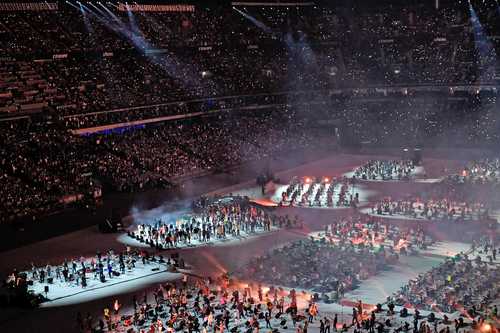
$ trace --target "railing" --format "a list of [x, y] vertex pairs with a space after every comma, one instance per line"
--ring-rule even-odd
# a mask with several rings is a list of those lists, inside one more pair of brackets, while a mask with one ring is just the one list
[[[173, 106], [178, 106], [184, 104], [210, 102], [228, 101], [240, 99], [246, 99], [262, 97], [285, 96], [287, 101], [293, 101], [293, 97], [300, 97], [301, 95], [314, 94], [318, 97], [322, 97], [340, 95], [347, 93], [361, 93], [365, 94], [364, 96], [354, 95], [354, 99], [361, 99], [369, 97], [392, 98], [395, 96], [385, 96], [382, 94], [391, 93], [401, 93], [405, 96], [409, 92], [435, 92], [448, 93], [450, 98], [453, 98], [453, 93], [458, 92], [478, 93], [481, 91], [490, 91], [496, 93], [500, 87], [500, 81], [499, 83], [477, 84], [406, 84], [384, 85], [377, 84], [371, 85], [342, 87], [329, 89], [317, 90], [281, 91], [270, 93], [246, 94], [201, 98], [186, 100], [180, 100], [163, 103], [112, 109], [85, 113], [80, 113], [63, 116], [63, 118], [76, 118], [113, 113], [145, 110], [155, 108]], [[18, 120], [22, 118], [28, 118], [29, 114], [20, 112], [12, 113], [0, 114], [0, 121]], [[179, 118], [184, 118], [203, 114], [208, 112], [198, 112], [179, 115], [172, 115], [164, 117], [160, 121]], [[77, 108], [77, 105], [61, 105], [56, 108], [62, 110], [66, 108], [73, 107]], [[133, 125], [137, 122], [130, 122], [131, 124], [124, 123], [116, 127]], [[233, 107], [225, 110], [241, 109], [246, 107]], [[214, 111], [220, 111], [224, 108], [220, 108]]]
[[179, 115], [166, 116], [134, 121], [118, 123], [108, 125], [93, 127], [71, 130], [72, 133], [78, 135], [86, 135], [105, 132], [110, 131], [115, 129], [131, 127], [150, 124], [153, 123], [161, 122], [184, 119], [200, 116], [201, 115], [214, 114], [225, 111], [240, 110], [252, 110], [265, 109], [272, 108], [284, 105], [285, 104], [269, 104], [263, 105], [241, 107], [235, 108], [221, 109], [213, 110], [205, 112], [198, 112]]

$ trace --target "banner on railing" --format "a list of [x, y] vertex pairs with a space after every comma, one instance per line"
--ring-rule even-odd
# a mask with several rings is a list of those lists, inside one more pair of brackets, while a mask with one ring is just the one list
[[118, 6], [118, 10], [121, 11], [144, 12], [195, 12], [195, 6], [193, 5], [174, 4], [170, 5], [143, 4], [126, 4], [120, 3]]
[[66, 195], [60, 198], [60, 202], [66, 204], [74, 203], [83, 199], [83, 194], [69, 194], [71, 195]]
[[24, 104], [20, 106], [21, 110], [25, 111], [29, 111], [42, 110], [43, 108], [48, 106], [48, 104], [45, 100], [45, 102], [34, 103], [30, 104]]
[[99, 187], [95, 189], [94, 192], [94, 197], [95, 199], [103, 197], [102, 196], [102, 189]]
[[34, 59], [33, 62], [36, 63], [42, 63], [51, 62], [54, 60], [52, 59]]
[[61, 59], [65, 59], [68, 58], [68, 54], [54, 54], [53, 57], [53, 59], [57, 60]]
[[58, 3], [39, 2], [41, 3], [21, 3], [17, 2], [9, 3], [3, 2], [5, 3], [0, 3], [0, 11], [58, 11]]
[[169, 51], [166, 49], [146, 49], [145, 52], [145, 54], [161, 54], [166, 53]]
[[63, 105], [60, 105], [55, 108], [58, 110], [73, 109], [77, 108], [77, 105], [75, 104], [67, 104]]
[[234, 6], [260, 6], [258, 7], [266, 6], [273, 7], [271, 6], [286, 7], [291, 7], [308, 6], [312, 6], [316, 4], [313, 2], [283, 2], [277, 1], [275, 2], [232, 2], [231, 5]]

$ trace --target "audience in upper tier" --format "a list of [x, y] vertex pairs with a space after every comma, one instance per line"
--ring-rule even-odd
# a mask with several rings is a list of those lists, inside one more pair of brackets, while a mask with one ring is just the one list
[[[0, 17], [0, 46], [4, 55], [0, 62], [0, 110], [15, 112], [50, 106], [68, 113], [81, 113], [195, 98], [280, 91], [409, 84], [469, 84], [494, 82], [495, 73], [494, 52], [479, 55], [475, 47], [475, 29], [467, 5], [458, 3], [435, 10], [417, 7], [340, 10], [336, 8], [306, 6], [298, 8], [250, 8], [242, 10], [260, 22], [256, 24], [230, 7], [198, 8], [192, 13], [152, 12], [135, 12], [132, 18], [110, 6], [111, 14], [90, 7], [85, 15], [68, 4], [60, 4], [58, 11], [24, 12], [7, 12]], [[486, 35], [498, 30], [498, 14], [495, 8], [476, 9]], [[492, 40], [490, 49], [498, 47], [498, 40]], [[143, 52], [148, 49], [160, 50], [154, 53]]]
[[[494, 143], [499, 141], [496, 121], [492, 114], [497, 93], [480, 91], [466, 92], [454, 87], [460, 84], [493, 83], [495, 70], [491, 53], [478, 54], [474, 45], [477, 32], [467, 4], [442, 5], [438, 10], [425, 7], [398, 7], [362, 8], [341, 10], [320, 6], [252, 8], [237, 8], [260, 22], [256, 24], [231, 7], [197, 8], [193, 13], [153, 12], [134, 12], [133, 18], [111, 6], [108, 10], [89, 8], [85, 15], [70, 5], [60, 3], [58, 11], [8, 12], [0, 16], [0, 44], [5, 56], [0, 59], [0, 114], [46, 110], [52, 116], [63, 117], [67, 128], [77, 128], [163, 116], [258, 104], [295, 103], [314, 110], [323, 109], [323, 117], [340, 119], [347, 125], [343, 135], [347, 143], [369, 142], [378, 144], [395, 143], [425, 143], [430, 139], [449, 144]], [[392, 86], [402, 84], [452, 84], [441, 93], [407, 89], [395, 91], [365, 90], [369, 86]], [[497, 8], [476, 6], [475, 10], [486, 35], [499, 30]], [[265, 94], [255, 98], [242, 97], [219, 101], [214, 96]], [[156, 104], [190, 100], [204, 97], [206, 102], [181, 103], [151, 107]], [[312, 91], [311, 95], [295, 96], [296, 91]], [[117, 112], [99, 113], [110, 109], [133, 108]], [[498, 48], [498, 39], [490, 39], [491, 47]], [[331, 93], [351, 86], [354, 90]], [[158, 49], [154, 54], [143, 49]], [[267, 96], [280, 91], [282, 95]]]

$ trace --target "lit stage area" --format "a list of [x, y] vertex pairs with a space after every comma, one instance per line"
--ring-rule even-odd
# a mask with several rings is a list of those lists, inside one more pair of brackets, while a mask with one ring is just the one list
[[[395, 304], [395, 310], [399, 313], [403, 308], [412, 313], [417, 309], [424, 317], [432, 313], [441, 318], [445, 315], [452, 320], [463, 316], [463, 311], [458, 305], [448, 304], [445, 299], [440, 299], [441, 304], [426, 296], [424, 289], [408, 296], [408, 291], [416, 287], [409, 287], [430, 278], [429, 273], [434, 271], [437, 286], [441, 284], [445, 272], [454, 276], [454, 265], [459, 267], [472, 261], [473, 274], [478, 279], [484, 278], [494, 281], [500, 269], [500, 258], [493, 259], [481, 250], [472, 249], [469, 243], [449, 241], [434, 241], [429, 238], [419, 246], [412, 236], [404, 241], [400, 240], [394, 247], [393, 240], [364, 239], [356, 233], [354, 238], [325, 237], [325, 231], [308, 233], [308, 239], [319, 244], [320, 253], [311, 252], [311, 243], [304, 240], [273, 249], [250, 262], [250, 267], [245, 267], [234, 273], [240, 284], [254, 286], [261, 285], [263, 289], [276, 288], [287, 290], [295, 290], [307, 299], [315, 299], [323, 313], [350, 313], [360, 300], [369, 312], [379, 304], [386, 308], [391, 303]], [[357, 252], [369, 249], [375, 253], [392, 248], [389, 252], [399, 256], [386, 262], [385, 268], [369, 276], [361, 270], [358, 274], [358, 281], [352, 290], [341, 291], [327, 286], [325, 279], [334, 278], [334, 275], [311, 272], [309, 266], [315, 267], [319, 270], [328, 271], [330, 265], [326, 262], [331, 260], [331, 265], [336, 265], [347, 257], [355, 256], [356, 251], [350, 253], [345, 251], [346, 241], [358, 247]], [[457, 278], [456, 287], [465, 290], [470, 287], [470, 278]], [[339, 251], [337, 260], [328, 255], [328, 247], [332, 243]], [[302, 262], [296, 249], [306, 246], [308, 259]], [[366, 263], [361, 264], [362, 259], [353, 257], [351, 263], [347, 262], [347, 267], [360, 266], [365, 267]], [[260, 266], [269, 272], [256, 275], [263, 277], [257, 280], [251, 278], [255, 276], [255, 268]], [[312, 276], [314, 287], [304, 287], [305, 276]], [[296, 264], [289, 263], [284, 267], [278, 263], [292, 256]], [[443, 283], [442, 292], [452, 294], [452, 290]], [[392, 321], [396, 316], [390, 316]], [[446, 267], [444, 272], [439, 271]], [[394, 229], [389, 232], [394, 234]], [[364, 256], [369, 255], [367, 251]]]
[[226, 195], [228, 196], [202, 197], [198, 200], [193, 201], [190, 212], [182, 211], [167, 212], [161, 209], [147, 212], [143, 215], [136, 214], [132, 217], [133, 225], [129, 227], [126, 235], [122, 235], [117, 239], [127, 245], [150, 247], [160, 250], [165, 250], [236, 244], [260, 235], [274, 232], [281, 228], [299, 228], [299, 220], [273, 215], [267, 207], [257, 204], [249, 198], [239, 195]]
[[253, 187], [240, 189], [232, 191], [231, 194], [248, 197], [253, 202], [259, 205], [269, 207], [293, 207], [323, 209], [343, 209], [352, 207], [352, 205], [363, 205], [369, 202], [369, 198], [377, 193], [366, 186], [362, 184], [353, 184], [345, 182], [341, 179], [337, 179], [328, 177], [320, 177], [318, 178], [306, 176], [292, 178], [289, 184], [284, 184], [271, 182], [265, 185], [264, 194], [261, 187]]
[[[460, 173], [460, 171], [463, 167], [463, 163], [461, 164], [460, 160], [452, 160], [446, 161], [446, 165], [444, 166], [441, 159], [432, 158], [428, 158], [423, 161], [419, 161], [418, 165], [408, 160], [397, 160], [386, 157], [379, 159], [372, 159], [363, 164], [360, 164], [343, 173], [342, 176], [350, 179], [354, 177], [358, 182], [383, 182], [387, 183], [402, 182], [422, 183], [427, 184], [439, 183], [449, 176], [453, 176]], [[406, 168], [401, 166], [400, 163], [406, 163], [410, 164]]]
[[42, 307], [53, 307], [80, 303], [136, 290], [147, 284], [173, 281], [180, 278], [183, 272], [187, 273], [185, 262], [177, 256], [165, 258], [161, 255], [150, 254], [144, 251], [138, 251], [128, 248], [126, 252], [116, 253], [112, 250], [103, 254], [99, 253], [92, 257], [83, 257], [66, 260], [62, 263], [38, 267], [34, 266], [29, 270], [20, 272], [17, 279], [14, 275], [9, 277], [8, 282], [13, 282], [19, 285], [26, 285], [28, 293], [38, 297]]
[[[40, 309], [24, 312], [24, 317], [13, 316], [0, 321], [0, 329], [8, 333], [28, 321], [26, 331], [49, 331], [55, 319], [61, 322], [61, 331], [69, 332], [73, 330], [74, 320], [67, 321], [67, 317], [75, 318], [77, 312], [90, 313], [95, 319], [100, 318], [104, 307], [111, 307], [116, 298], [123, 307], [120, 314], [127, 314], [133, 311], [131, 300], [134, 295], [140, 298], [147, 291], [151, 300], [151, 292], [167, 282], [178, 284], [186, 272], [191, 277], [219, 276], [224, 273], [232, 273], [251, 262], [254, 258], [299, 241], [305, 241], [322, 236], [335, 221], [360, 217], [367, 218], [363, 212], [374, 203], [387, 196], [403, 195], [424, 189], [435, 184], [410, 182], [364, 182], [346, 183], [345, 194], [359, 193], [359, 203], [354, 205], [327, 207], [326, 198], [319, 195], [319, 205], [314, 205], [314, 197], [323, 188], [325, 193], [336, 180], [333, 196], [338, 199], [344, 174], [371, 159], [380, 157], [349, 154], [340, 154], [275, 173], [275, 182], [269, 183], [262, 195], [262, 189], [253, 179], [230, 186], [222, 185], [215, 191], [210, 191], [206, 196], [233, 197], [247, 197], [249, 207], [256, 207], [270, 215], [293, 219], [297, 216], [301, 224], [293, 229], [273, 225], [267, 229], [256, 227], [255, 231], [247, 233], [241, 229], [238, 238], [227, 230], [225, 237], [200, 243], [195, 237], [188, 243], [179, 242], [176, 247], [159, 249], [150, 244], [130, 237], [127, 233], [113, 234], [101, 234], [93, 227], [6, 252], [0, 253], [0, 268], [6, 275], [16, 267], [29, 267], [30, 263], [63, 263], [65, 258], [90, 258], [95, 255], [97, 249], [114, 249], [121, 252], [128, 246], [150, 251], [157, 256], [162, 255], [166, 260], [174, 253], [178, 253], [189, 266], [189, 271], [169, 272], [166, 266], [155, 264], [142, 267], [139, 261], [135, 271], [112, 278], [101, 284], [89, 273], [86, 289], [57, 282], [49, 286], [48, 298], [53, 300], [42, 304]], [[321, 315], [333, 316], [336, 312], [345, 323], [351, 320], [352, 307], [361, 299], [367, 312], [380, 302], [387, 310], [387, 297], [394, 296], [410, 281], [441, 265], [448, 259], [460, 253], [470, 251], [470, 243], [460, 239], [461, 235], [477, 232], [475, 226], [461, 225], [468, 231], [451, 233], [441, 227], [437, 221], [413, 221], [382, 216], [374, 220], [398, 227], [404, 226], [417, 230], [421, 227], [428, 228], [433, 243], [412, 253], [407, 243], [385, 239], [380, 242], [380, 235], [365, 235], [363, 239], [376, 241], [387, 249], [392, 245], [399, 259], [360, 280], [355, 289], [345, 291], [343, 296], [333, 301], [325, 302], [320, 291], [318, 303]], [[158, 221], [180, 227], [179, 221], [193, 221], [189, 218], [201, 212], [192, 203], [200, 198], [196, 198], [177, 204], [167, 203], [151, 210], [130, 207], [130, 216], [124, 220], [129, 231], [137, 230], [137, 226], [143, 224], [155, 225]], [[278, 205], [289, 188], [298, 187], [297, 179], [304, 182], [297, 196], [299, 203], [307, 190], [312, 189], [308, 196], [313, 201], [312, 210], [308, 204]], [[436, 178], [445, 177], [444, 171], [450, 169], [447, 160], [424, 160], [421, 165]], [[294, 288], [300, 293], [299, 306], [302, 312], [315, 292], [313, 288]], [[457, 318], [459, 311], [434, 311], [438, 317], [448, 313], [450, 318]], [[255, 282], [249, 275], [237, 278], [241, 286]], [[307, 264], [292, 267], [281, 273], [300, 272]], [[406, 307], [411, 314], [416, 307], [408, 303], [396, 306], [396, 310]], [[36, 292], [44, 293], [42, 284], [34, 283], [32, 289]], [[319, 331], [317, 320], [309, 329], [315, 333]], [[295, 331], [289, 321], [287, 329], [279, 329], [284, 332]], [[280, 322], [275, 317], [272, 321], [273, 326], [280, 327]], [[430, 313], [424, 305], [420, 310], [423, 315]], [[497, 267], [500, 263], [497, 258], [490, 267]], [[485, 262], [489, 260], [487, 255], [479, 254]], [[391, 320], [401, 322], [399, 316], [393, 316]], [[404, 246], [407, 251], [406, 255], [399, 250]], [[283, 285], [283, 290], [290, 291], [289, 286]], [[261, 283], [264, 288], [271, 284]], [[394, 234], [392, 227], [387, 232]], [[451, 165], [460, 164], [452, 160]], [[202, 222], [196, 217], [197, 224]], [[330, 182], [325, 181], [326, 174]], [[160, 267], [159, 271], [151, 270]]]
[[[139, 292], [149, 285], [156, 285], [181, 279], [182, 274], [185, 270], [174, 272], [168, 272], [165, 266], [158, 265], [158, 271], [153, 271], [151, 267], [146, 266], [110, 279], [103, 283], [99, 281], [89, 281], [89, 285], [85, 288], [73, 286], [65, 283], [55, 282], [52, 284], [42, 284], [35, 282], [34, 287], [29, 290], [47, 297], [47, 301], [41, 303], [40, 307], [55, 307], [80, 304], [101, 299], [115, 295], [126, 294], [133, 292]], [[44, 286], [49, 286], [49, 292], [45, 295]]]
[[[356, 291], [347, 293], [339, 302], [327, 303], [317, 299], [315, 294], [308, 290], [265, 284], [258, 284], [252, 281], [223, 277], [211, 283], [207, 283], [205, 288], [199, 290], [194, 288], [188, 289], [188, 294], [193, 294], [197, 292], [207, 293], [207, 299], [214, 312], [213, 317], [217, 318], [223, 315], [228, 303], [232, 297], [251, 297], [253, 305], [260, 309], [257, 314], [251, 313], [244, 307], [238, 316], [238, 307], [234, 307], [234, 315], [228, 316], [225, 325], [239, 331], [249, 330], [248, 318], [253, 318], [252, 322], [257, 322], [259, 326], [290, 333], [296, 332], [297, 327], [305, 325], [308, 317], [308, 311], [314, 314], [314, 320], [309, 323], [308, 328], [313, 332], [319, 332], [319, 318], [323, 321], [327, 318], [337, 331], [344, 330], [350, 332], [355, 327], [351, 309], [356, 308], [358, 312], [358, 318], [360, 322], [370, 317], [371, 312], [375, 310], [377, 322], [389, 323], [393, 327], [400, 328], [413, 324], [415, 309], [408, 306], [395, 306], [392, 314], [388, 311], [390, 307], [387, 302], [377, 302], [385, 296], [396, 292], [404, 284], [404, 280], [417, 274], [421, 274], [437, 266], [452, 254], [442, 248], [451, 247], [457, 251], [466, 249], [467, 245], [456, 243], [438, 244], [428, 249], [429, 253], [422, 256], [404, 257], [401, 265], [392, 267], [386, 272], [376, 277], [363, 281]], [[455, 320], [463, 320], [463, 327], [470, 327], [472, 323], [472, 318], [459, 311], [450, 312], [419, 310], [419, 320], [432, 322], [431, 317], [436, 317], [436, 328], [440, 331]], [[155, 320], [150, 318], [145, 320], [133, 320], [134, 309], [130, 306], [120, 309], [120, 314], [112, 316], [118, 332], [132, 329], [139, 330], [158, 325]], [[196, 314], [197, 299], [192, 297], [187, 299], [185, 310]], [[161, 301], [159, 306], [160, 316], [169, 311], [169, 302]], [[296, 323], [288, 315], [293, 309], [297, 310]], [[267, 318], [264, 314], [270, 308], [273, 314]], [[407, 310], [407, 315], [400, 315]], [[202, 315], [199, 320], [204, 320]], [[210, 318], [207, 325], [210, 326]], [[267, 306], [271, 302], [272, 306]]]
[[[257, 282], [246, 279], [238, 279], [239, 283], [243, 285], [251, 285], [255, 286], [259, 283], [265, 290], [272, 286], [288, 291], [294, 289], [300, 294], [304, 294], [304, 299], [309, 300], [313, 298], [315, 293], [319, 297], [317, 301], [322, 312], [333, 316], [334, 313], [350, 315], [354, 306], [361, 300], [364, 305], [369, 309], [374, 309], [380, 302], [387, 310], [388, 297], [393, 297], [405, 286], [411, 281], [415, 281], [419, 277], [460, 253], [466, 253], [470, 251], [469, 244], [458, 242], [438, 242], [415, 255], [401, 255], [397, 263], [389, 266], [375, 275], [360, 281], [355, 290], [347, 291], [339, 300], [333, 300], [333, 295], [329, 301], [324, 301], [325, 294], [312, 289], [294, 288], [279, 285], [275, 283], [271, 284], [263, 282]], [[458, 318], [461, 314], [460, 310], [446, 311], [427, 310], [420, 308], [420, 313], [425, 316], [432, 312], [439, 313], [440, 318], [444, 314], [453, 319]], [[399, 312], [405, 306], [412, 314], [416, 308], [410, 304], [395, 305], [395, 310]], [[500, 264], [500, 261], [495, 261], [496, 265]]]
[[[402, 328], [406, 325], [412, 326], [416, 309], [410, 304], [395, 305], [389, 313], [391, 307], [389, 297], [398, 293], [406, 284], [419, 278], [428, 271], [435, 269], [445, 262], [450, 262], [457, 254], [469, 252], [468, 244], [453, 242], [438, 242], [427, 248], [421, 254], [401, 257], [397, 265], [393, 265], [378, 275], [362, 281], [354, 291], [345, 293], [337, 302], [324, 302], [321, 295], [312, 290], [285, 287], [274, 284], [261, 283], [246, 279], [239, 279], [229, 275], [223, 275], [211, 283], [203, 281], [205, 288], [188, 288], [188, 294], [200, 292], [210, 296], [206, 297], [214, 311], [214, 318], [221, 317], [234, 297], [251, 297], [253, 305], [260, 309], [255, 316], [253, 310], [249, 315], [245, 306], [239, 316], [237, 312], [240, 307], [234, 306], [235, 315], [230, 315], [225, 323], [229, 327], [248, 330], [248, 318], [253, 317], [253, 321], [258, 322], [259, 326], [291, 333], [296, 332], [298, 326], [304, 325], [308, 317], [308, 312], [321, 311], [308, 326], [312, 332], [319, 332], [319, 319], [333, 321], [337, 330], [345, 329], [350, 332], [355, 325], [351, 315], [353, 307], [357, 309], [359, 321], [369, 318], [372, 311], [375, 311], [377, 321], [388, 323], [393, 327]], [[462, 308], [442, 310], [432, 304], [428, 304], [429, 310], [418, 308], [419, 321], [436, 322], [436, 328], [440, 331], [455, 320], [463, 321], [463, 328], [471, 327], [473, 318], [465, 314]], [[157, 325], [154, 319], [134, 321], [132, 316], [135, 310], [130, 306], [122, 308], [112, 321], [117, 325], [116, 330], [143, 329]], [[195, 313], [197, 299], [189, 296], [184, 309]], [[168, 302], [160, 301], [159, 312], [160, 319], [169, 309]], [[288, 314], [295, 306], [297, 313], [295, 324]], [[263, 314], [270, 308], [273, 315], [267, 317]], [[196, 278], [190, 278], [191, 286]], [[273, 306], [269, 307], [270, 301]]]

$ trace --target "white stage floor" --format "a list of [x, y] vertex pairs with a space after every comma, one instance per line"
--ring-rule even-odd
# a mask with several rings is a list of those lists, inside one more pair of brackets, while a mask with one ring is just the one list
[[[289, 185], [275, 184], [275, 189], [268, 194], [263, 195], [260, 187], [251, 187], [233, 191], [229, 193], [225, 193], [228, 195], [233, 194], [233, 195], [246, 196], [252, 200], [264, 202], [266, 201], [275, 206], [281, 201], [282, 193], [286, 191]], [[365, 185], [361, 184], [357, 184], [354, 188], [354, 193], [359, 193], [360, 206], [368, 203], [370, 198], [378, 194], [378, 192], [369, 188]], [[323, 204], [322, 206], [294, 206], [297, 207], [307, 209], [340, 209], [351, 208], [348, 206], [337, 206], [335, 201], [335, 206], [329, 207]], [[353, 191], [350, 185], [348, 190], [349, 196]], [[337, 200], [338, 197], [338, 190], [336, 190], [334, 195]], [[306, 191], [309, 185], [306, 185], [303, 191], [304, 193]], [[327, 201], [323, 198], [323, 202]]]
[[[41, 294], [45, 296], [44, 287], [48, 285], [49, 291], [46, 297], [50, 300], [41, 304], [42, 307], [60, 306], [80, 303], [118, 294], [126, 293], [135, 290], [139, 290], [150, 284], [176, 280], [180, 278], [182, 274], [181, 272], [172, 273], [167, 271], [167, 266], [163, 264], [146, 264], [144, 267], [141, 262], [136, 262], [136, 268], [131, 271], [127, 271], [119, 276], [114, 276], [110, 279], [106, 273], [106, 281], [103, 283], [98, 280], [94, 279], [93, 274], [87, 273], [87, 287], [76, 286], [74, 282], [68, 283], [54, 280], [54, 284], [40, 283], [36, 280], [33, 285], [28, 289], [36, 294]], [[152, 271], [156, 268], [160, 269], [157, 271]]]
[[[271, 231], [266, 231], [260, 230], [253, 233], [240, 232], [240, 236], [229, 236], [225, 238], [214, 238], [209, 242], [201, 242], [197, 240], [192, 240], [190, 244], [180, 244], [174, 248], [170, 248], [173, 250], [193, 248], [199, 247], [216, 246], [226, 246], [238, 244], [242, 244], [255, 238], [278, 231], [279, 229], [276, 227], [271, 227]], [[136, 239], [131, 237], [126, 234], [121, 234], [116, 240], [127, 245], [135, 247], [150, 248], [150, 245], [139, 241]]]

